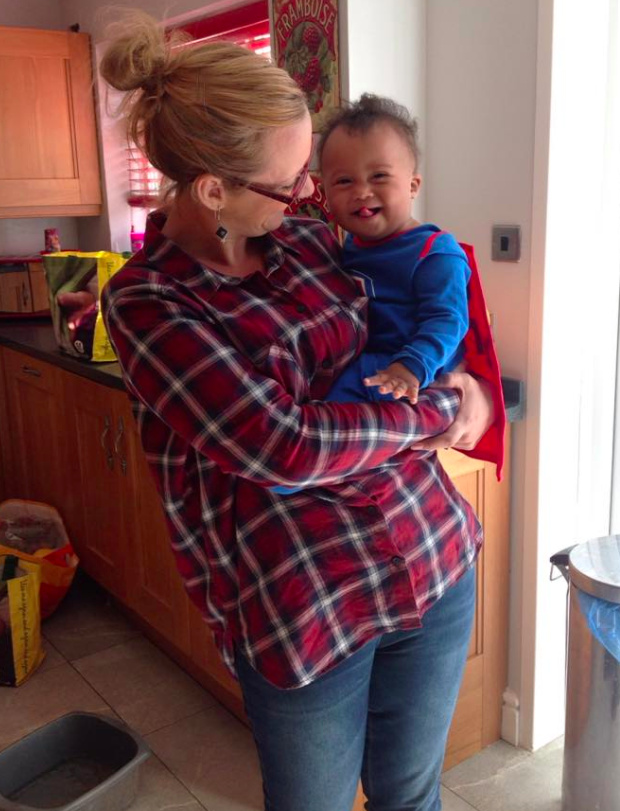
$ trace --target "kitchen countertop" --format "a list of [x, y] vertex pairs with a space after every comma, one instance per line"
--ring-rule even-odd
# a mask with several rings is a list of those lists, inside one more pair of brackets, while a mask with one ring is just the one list
[[[0, 345], [13, 349], [52, 364], [83, 377], [119, 390], [125, 390], [119, 363], [94, 363], [69, 356], [58, 348], [51, 323], [48, 318], [14, 320], [0, 320]], [[524, 417], [524, 387], [522, 381], [510, 378], [502, 377], [508, 422], [516, 422]]]

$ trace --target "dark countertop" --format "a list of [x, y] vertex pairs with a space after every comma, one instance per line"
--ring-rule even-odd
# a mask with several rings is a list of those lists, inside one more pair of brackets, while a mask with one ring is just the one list
[[[49, 318], [14, 320], [0, 320], [0, 345], [13, 349], [52, 364], [83, 377], [119, 390], [124, 390], [120, 367], [118, 363], [94, 363], [69, 356], [60, 350], [56, 343]], [[508, 421], [513, 422], [522, 419], [524, 414], [524, 387], [522, 381], [503, 377], [502, 380]]]
[[49, 318], [0, 320], [0, 345], [19, 351], [77, 374], [116, 389], [124, 390], [120, 367], [118, 363], [94, 363], [69, 356], [58, 348]]

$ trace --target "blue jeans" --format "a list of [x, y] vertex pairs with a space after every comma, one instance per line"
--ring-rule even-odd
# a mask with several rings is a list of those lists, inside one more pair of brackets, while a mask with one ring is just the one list
[[367, 800], [366, 811], [441, 811], [440, 778], [447, 736], [457, 698], [471, 634], [475, 600], [475, 571], [473, 567], [424, 615], [422, 628], [388, 633], [375, 639], [308, 686], [292, 690], [277, 689], [257, 673], [243, 656], [237, 653], [238, 674], [261, 763], [266, 811], [351, 811], [360, 775]]

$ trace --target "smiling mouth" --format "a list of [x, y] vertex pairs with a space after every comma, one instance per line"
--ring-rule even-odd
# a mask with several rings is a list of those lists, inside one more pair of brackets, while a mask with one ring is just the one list
[[367, 219], [373, 217], [381, 211], [381, 207], [361, 207], [361, 208], [353, 212], [354, 215], [363, 219]]

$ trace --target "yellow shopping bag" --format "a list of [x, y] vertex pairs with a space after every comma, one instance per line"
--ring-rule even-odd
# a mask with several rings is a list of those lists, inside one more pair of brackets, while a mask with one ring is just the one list
[[45, 658], [41, 642], [39, 601], [40, 569], [37, 564], [22, 560], [10, 555], [0, 556], [0, 685], [18, 686], [32, 674]]
[[91, 252], [76, 251], [47, 254], [42, 257], [49, 291], [50, 307], [55, 336], [59, 347], [68, 354], [97, 362], [107, 362], [117, 360], [106, 332], [100, 309], [100, 295], [105, 284], [127, 261], [124, 255], [105, 251]]

